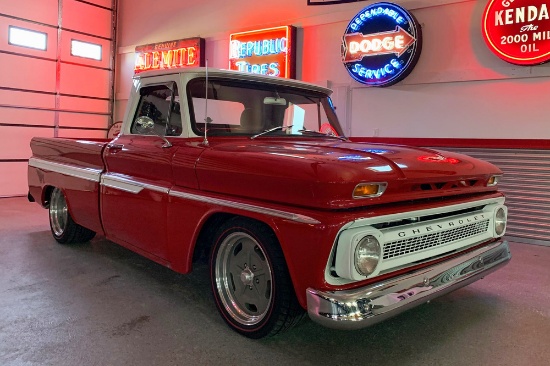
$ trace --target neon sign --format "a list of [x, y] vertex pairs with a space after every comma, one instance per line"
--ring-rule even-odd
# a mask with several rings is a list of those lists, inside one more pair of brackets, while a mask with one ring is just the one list
[[350, 76], [357, 81], [366, 85], [380, 87], [392, 85], [402, 80], [409, 75], [416, 64], [420, 55], [422, 46], [421, 28], [412, 14], [394, 3], [380, 2], [368, 6], [362, 10], [350, 21], [343, 36], [342, 51], [342, 60]]
[[187, 39], [177, 40], [137, 46], [135, 50], [135, 65], [134, 72], [137, 73], [148, 70], [167, 69], [175, 69], [180, 68], [204, 66], [204, 39], [196, 37]]
[[536, 65], [550, 61], [550, 17], [549, 12], [550, 2], [546, 0], [490, 0], [486, 6], [482, 21], [483, 36], [487, 45], [496, 56], [510, 63], [527, 66]]
[[286, 78], [295, 78], [295, 48], [296, 28], [289, 26], [282, 26], [273, 28], [230, 34], [230, 43], [229, 69], [244, 72], [267, 75]]

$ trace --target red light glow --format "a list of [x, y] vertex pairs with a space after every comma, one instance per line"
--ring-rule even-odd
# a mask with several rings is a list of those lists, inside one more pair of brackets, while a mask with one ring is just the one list
[[459, 159], [453, 158], [448, 158], [438, 155], [434, 155], [436, 156], [419, 156], [417, 159], [420, 161], [425, 162], [438, 163], [442, 163], [457, 164], [461, 162]]

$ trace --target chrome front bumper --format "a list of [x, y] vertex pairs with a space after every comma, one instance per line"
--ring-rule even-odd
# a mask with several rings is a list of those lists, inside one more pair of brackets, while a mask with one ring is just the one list
[[341, 329], [358, 329], [366, 327], [430, 300], [467, 285], [481, 278], [503, 266], [512, 258], [507, 241], [500, 240], [486, 246], [452, 259], [397, 278], [393, 278], [353, 290], [326, 292], [316, 290], [311, 288], [307, 288], [307, 303], [309, 316], [315, 321], [327, 327]]

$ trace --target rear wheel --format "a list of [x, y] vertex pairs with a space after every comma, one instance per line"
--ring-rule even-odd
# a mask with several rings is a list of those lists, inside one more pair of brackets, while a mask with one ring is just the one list
[[54, 188], [50, 196], [49, 213], [50, 228], [53, 236], [59, 243], [66, 244], [90, 241], [95, 235], [96, 233], [75, 223], [72, 218], [69, 212], [65, 196], [62, 190], [58, 188]]
[[211, 282], [216, 305], [227, 324], [236, 331], [250, 338], [260, 338], [274, 335], [293, 326], [303, 317], [304, 313], [296, 298], [282, 251], [274, 234], [265, 226], [254, 221], [241, 218], [233, 218], [219, 228], [210, 257]]

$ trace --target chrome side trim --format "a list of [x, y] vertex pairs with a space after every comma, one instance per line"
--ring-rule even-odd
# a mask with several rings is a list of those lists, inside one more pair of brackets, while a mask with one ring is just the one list
[[176, 197], [198, 201], [206, 203], [235, 208], [282, 218], [297, 222], [309, 224], [320, 224], [319, 221], [307, 216], [253, 205], [198, 195], [171, 190], [169, 188], [141, 182], [131, 178], [117, 175], [112, 173], [107, 173], [101, 176], [102, 170], [96, 169], [76, 167], [71, 165], [56, 163], [32, 157], [29, 161], [29, 166], [83, 179], [95, 182], [99, 182], [103, 186], [112, 188], [131, 193], [138, 194], [144, 189], [170, 195]]
[[98, 169], [78, 167], [69, 164], [65, 164], [53, 162], [37, 158], [29, 158], [29, 166], [40, 169], [54, 172], [69, 176], [83, 179], [94, 182], [99, 182], [102, 170]]
[[511, 258], [508, 242], [500, 240], [488, 245], [441, 263], [395, 278], [371, 284], [357, 289], [327, 292], [308, 288], [306, 292], [308, 312], [310, 317], [315, 321], [325, 326], [338, 329], [358, 329], [366, 327], [428, 301], [476, 281], [505, 265]]
[[318, 220], [304, 215], [257, 206], [238, 202], [215, 198], [204, 196], [172, 190], [170, 190], [169, 194], [174, 197], [182, 198], [221, 206], [230, 207], [252, 212], [259, 213], [282, 218], [297, 222], [309, 224], [321, 224]]
[[141, 182], [131, 178], [125, 177], [110, 173], [106, 173], [101, 178], [101, 185], [131, 193], [136, 194], [140, 193], [144, 189], [145, 189], [165, 194], [169, 194], [170, 188], [150, 184]]

